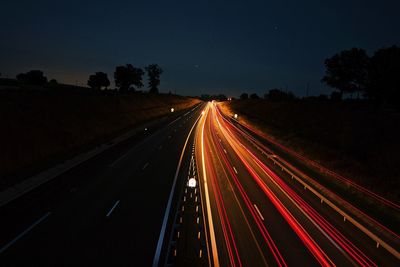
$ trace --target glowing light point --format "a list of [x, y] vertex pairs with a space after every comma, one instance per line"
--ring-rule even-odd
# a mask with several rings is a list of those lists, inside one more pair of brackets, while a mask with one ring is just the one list
[[238, 114], [234, 114], [234, 118], [237, 119], [238, 118]]
[[190, 178], [188, 182], [188, 187], [193, 188], [195, 188], [197, 183], [195, 178]]
[[175, 112], [174, 111], [174, 108], [171, 108], [171, 113]]
[[204, 109], [201, 113], [203, 116], [205, 113]]

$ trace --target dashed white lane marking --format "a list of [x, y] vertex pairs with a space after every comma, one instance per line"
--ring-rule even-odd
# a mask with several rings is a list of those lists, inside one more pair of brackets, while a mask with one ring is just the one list
[[256, 205], [257, 204], [253, 204], [257, 212], [262, 220], [264, 221], [264, 218]]
[[48, 217], [48, 216], [52, 213], [48, 212], [47, 213], [30, 226], [16, 237], [11, 241], [5, 245], [0, 249], [0, 254], [7, 250], [10, 247], [25, 235], [40, 223]]
[[149, 164], [148, 161], [142, 168], [143, 171]]
[[120, 200], [116, 201], [116, 202], [109, 211], [106, 216], [107, 217], [109, 217], [118, 204], [119, 204]]
[[152, 265], [153, 267], [157, 267], [159, 264], [160, 256], [164, 240], [165, 233], [167, 225], [167, 222], [169, 215], [172, 203], [172, 199], [174, 195], [175, 188], [179, 171], [182, 161], [185, 150], [189, 139], [194, 128], [201, 117], [202, 116], [199, 116], [194, 123], [192, 127], [189, 132], [184, 144], [179, 161], [176, 171], [170, 194], [168, 200], [167, 207], [166, 207], [163, 221], [159, 237], [157, 244], [157, 246], [153, 260], [153, 264]]
[[113, 168], [116, 164], [124, 159], [129, 155], [129, 151], [117, 159], [112, 163], [108, 166], [111, 168]]
[[181, 117], [178, 117], [178, 118], [171, 122], [166, 126], [168, 126], [179, 120]]
[[238, 174], [238, 173], [235, 167], [233, 165], [233, 169], [236, 174]]

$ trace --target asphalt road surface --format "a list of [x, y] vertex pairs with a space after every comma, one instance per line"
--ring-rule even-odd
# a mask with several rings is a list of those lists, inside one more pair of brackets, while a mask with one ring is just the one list
[[[399, 266], [399, 236], [393, 230], [382, 228], [390, 234], [384, 235], [369, 225], [363, 225], [356, 216], [329, 196], [316, 195], [316, 189], [302, 182], [305, 176], [298, 177], [292, 166], [260, 144], [233, 121], [220, 113], [215, 103], [205, 103], [186, 113], [162, 123], [123, 143], [114, 147], [31, 192], [0, 208], [0, 266], [16, 266], [24, 264], [34, 266], [62, 265], [161, 266]], [[189, 186], [189, 179], [194, 179], [196, 183]], [[344, 209], [346, 214], [337, 211]]]
[[215, 266], [382, 266], [399, 266], [400, 262], [398, 257], [399, 245], [398, 234], [390, 232], [393, 239], [387, 241], [394, 251], [390, 252], [378, 244], [352, 223], [349, 218], [333, 209], [329, 205], [312, 192], [310, 187], [304, 186], [270, 159], [278, 159], [278, 155], [273, 155], [254, 144], [253, 140], [230, 120], [221, 115], [215, 103], [209, 103], [199, 125], [195, 143], [200, 177], [200, 186], [204, 187], [202, 200], [210, 199], [207, 204], [211, 212], [206, 216], [209, 235], [216, 237], [208, 239], [210, 262]]
[[[184, 149], [181, 168], [188, 168], [190, 161], [191, 145], [184, 146], [190, 131], [200, 115], [202, 108], [199, 107], [174, 117], [116, 146], [19, 198], [0, 208], [0, 266], [69, 266], [73, 265], [88, 266], [151, 266], [153, 261], [159, 239], [162, 226], [177, 167]], [[170, 205], [175, 208], [177, 200], [173, 199]], [[176, 186], [180, 188], [183, 180], [179, 179]], [[193, 133], [186, 142], [193, 142]]]

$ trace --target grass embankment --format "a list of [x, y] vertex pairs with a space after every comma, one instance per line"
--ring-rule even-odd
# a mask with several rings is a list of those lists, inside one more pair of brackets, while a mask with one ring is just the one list
[[[280, 143], [306, 156], [368, 188], [383, 195], [387, 198], [397, 201], [400, 199], [400, 158], [398, 154], [400, 150], [400, 115], [384, 112], [378, 112], [364, 103], [345, 103], [302, 101], [283, 103], [274, 103], [261, 100], [237, 100], [220, 103], [226, 113], [238, 113], [241, 121], [252, 126], [265, 133]], [[337, 184], [334, 186], [346, 186]]]
[[36, 171], [71, 157], [75, 154], [91, 148], [98, 144], [101, 144], [122, 133], [142, 123], [170, 114], [170, 108], [173, 107], [178, 112], [194, 105], [200, 101], [195, 99], [172, 95], [130, 94], [122, 95], [91, 92], [87, 90], [67, 90], [46, 89], [42, 90], [0, 90], [0, 124], [2, 128], [0, 135], [0, 189], [4, 189]]

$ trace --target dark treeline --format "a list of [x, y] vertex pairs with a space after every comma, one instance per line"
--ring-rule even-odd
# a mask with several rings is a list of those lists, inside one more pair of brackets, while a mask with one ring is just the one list
[[227, 96], [223, 94], [216, 95], [202, 94], [199, 98], [204, 101], [212, 101], [210, 100], [224, 101], [228, 100]]
[[[368, 56], [365, 50], [358, 48], [353, 48], [349, 50], [344, 50], [325, 60], [325, 75], [321, 81], [334, 89], [330, 96], [326, 95], [312, 96], [302, 97], [303, 100], [325, 100], [340, 101], [343, 99], [350, 100], [356, 98], [356, 100], [374, 103], [376, 107], [393, 107], [400, 110], [400, 47], [394, 46], [378, 49], [372, 56]], [[263, 99], [271, 101], [285, 101], [300, 100], [292, 92], [282, 89], [277, 88], [268, 90], [264, 95]], [[262, 99], [256, 94], [241, 93], [240, 99]]]
[[[285, 101], [292, 100], [296, 99], [295, 95], [291, 92], [287, 92], [282, 89], [270, 89], [265, 93], [263, 97], [265, 100], [276, 101]], [[246, 93], [242, 93], [239, 98], [243, 100], [248, 99], [261, 99], [261, 98], [258, 94], [254, 93], [250, 94]]]
[[[148, 79], [148, 85], [149, 93], [159, 93], [160, 77], [163, 71], [159, 65], [155, 64], [151, 64], [145, 67], [144, 69], [136, 67], [130, 64], [116, 66], [114, 73], [114, 79], [117, 90], [112, 90], [121, 93], [134, 92], [143, 87], [143, 77], [146, 72]], [[2, 84], [9, 85], [24, 85], [56, 87], [62, 86], [54, 79], [48, 80], [47, 78], [41, 70], [32, 70], [26, 73], [21, 73], [16, 76], [16, 81], [11, 79], [2, 79]], [[89, 76], [87, 83], [88, 86], [93, 89], [98, 91], [107, 89], [111, 84], [107, 74], [103, 72], [96, 72]]]
[[379, 106], [393, 106], [400, 110], [400, 48], [394, 45], [390, 47], [378, 49], [372, 56], [368, 55], [365, 50], [358, 48], [354, 48], [343, 51], [325, 60], [326, 71], [322, 81], [338, 91], [335, 91], [336, 97], [341, 99], [344, 94], [349, 94], [351, 99], [355, 93], [359, 99], [360, 95], [369, 100], [373, 101]]

